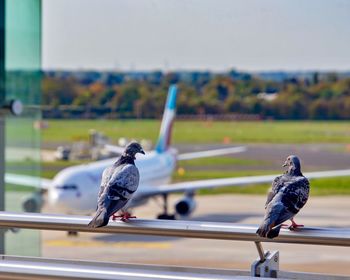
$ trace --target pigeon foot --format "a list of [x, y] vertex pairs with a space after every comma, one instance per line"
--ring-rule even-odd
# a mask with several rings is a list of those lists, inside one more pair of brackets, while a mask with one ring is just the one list
[[121, 215], [117, 215], [113, 214], [111, 217], [113, 221], [118, 220], [116, 219], [123, 217]]
[[291, 230], [296, 230], [296, 229], [304, 227], [304, 225], [295, 223], [295, 222], [293, 219], [291, 220], [292, 224], [289, 228]]
[[137, 218], [136, 216], [132, 216], [130, 213], [126, 212], [125, 212], [123, 213], [121, 214], [123, 215], [114, 215], [113, 213], [112, 218], [113, 222], [114, 221], [119, 218], [120, 218], [121, 221], [126, 222], [130, 219], [133, 218]]

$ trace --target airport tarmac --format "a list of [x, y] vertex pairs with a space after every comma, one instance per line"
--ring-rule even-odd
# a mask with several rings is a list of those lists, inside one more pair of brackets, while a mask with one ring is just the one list
[[[303, 171], [319, 171], [324, 170], [347, 169], [350, 165], [350, 150], [349, 145], [343, 144], [316, 143], [312, 144], [247, 144], [241, 143], [243, 144], [232, 144], [232, 146], [246, 146], [247, 150], [244, 152], [231, 155], [232, 157], [251, 160], [257, 160], [264, 164], [235, 166], [236, 170], [242, 169], [243, 170], [255, 169], [264, 170], [274, 170], [279, 168], [288, 155], [292, 155], [292, 154], [300, 156], [302, 163]], [[211, 145], [205, 144], [187, 145], [174, 145], [181, 153], [222, 148], [228, 145]], [[229, 164], [226, 168], [232, 168]]]
[[[222, 241], [160, 237], [82, 233], [75, 237], [68, 237], [65, 232], [44, 231], [42, 235], [42, 257], [103, 261], [112, 261], [122, 263], [135, 263], [173, 265], [213, 268], [228, 268], [249, 270], [252, 262], [258, 257], [255, 245], [251, 242]], [[350, 275], [350, 248], [338, 247], [268, 243], [263, 244], [265, 250], [280, 250], [280, 266], [281, 270], [312, 272], [343, 275]], [[265, 196], [249, 195], [233, 195], [200, 196], [196, 197], [198, 203], [195, 211], [190, 219], [205, 221], [230, 222], [244, 224], [257, 224], [261, 221], [264, 211]], [[295, 220], [307, 226], [342, 227], [350, 228], [350, 196], [333, 196], [331, 197], [311, 197], [308, 203]], [[161, 208], [154, 201], [150, 201], [146, 206], [135, 209], [134, 213], [139, 217], [152, 219], [159, 213]], [[170, 205], [174, 204], [181, 196], [175, 195], [170, 197]], [[50, 208], [45, 210], [50, 213]]]
[[[240, 169], [245, 170], [249, 169], [256, 170], [274, 170], [280, 167], [287, 156], [292, 154], [299, 155], [302, 161], [303, 171], [331, 170], [334, 169], [346, 169], [350, 164], [350, 148], [349, 144], [331, 144], [327, 143], [305, 144], [261, 144], [257, 143], [253, 144], [239, 143], [234, 143], [230, 144], [175, 144], [174, 147], [179, 150], [179, 154], [183, 153], [224, 148], [230, 146], [245, 146], [248, 148], [245, 152], [229, 155], [236, 158], [261, 161], [264, 164], [250, 165], [236, 165], [235, 169], [239, 170]], [[64, 145], [68, 146], [72, 143], [44, 143], [43, 146], [46, 150], [42, 150], [41, 156], [43, 161], [55, 161], [55, 150], [57, 146]], [[19, 150], [17, 153], [13, 152], [13, 156], [27, 155], [25, 151]], [[226, 168], [232, 168], [229, 164]], [[200, 167], [201, 171], [206, 167]], [[208, 168], [212, 168], [210, 165]]]

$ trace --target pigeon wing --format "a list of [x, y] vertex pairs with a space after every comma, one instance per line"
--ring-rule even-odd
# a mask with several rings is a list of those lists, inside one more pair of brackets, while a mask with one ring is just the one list
[[100, 198], [103, 194], [105, 190], [106, 186], [107, 186], [110, 179], [113, 174], [113, 167], [107, 167], [103, 172], [102, 176], [100, 189], [98, 194], [98, 198]]
[[127, 164], [116, 170], [110, 178], [106, 187], [108, 194], [109, 199], [113, 199], [116, 197], [121, 197], [128, 200], [137, 189], [139, 182], [139, 172], [136, 166], [132, 164]]
[[306, 203], [308, 199], [309, 193], [309, 181], [304, 177], [290, 177], [288, 181], [284, 178], [280, 177], [281, 178], [277, 177], [274, 182], [276, 184], [272, 186], [271, 195], [268, 199], [264, 220], [265, 224], [273, 227], [279, 225], [289, 219], [296, 215], [299, 211]]
[[306, 203], [308, 199], [309, 195], [309, 182], [306, 177], [300, 176], [298, 177], [293, 177], [293, 179], [280, 190], [282, 192], [281, 201], [287, 209], [295, 214], [299, 212], [299, 211]]
[[271, 191], [269, 192], [265, 206], [266, 209], [264, 219], [257, 231], [258, 236], [272, 238], [278, 236], [282, 223], [289, 219], [293, 218], [306, 203], [309, 195], [309, 182], [304, 176], [290, 176], [285, 174], [275, 178], [272, 184]]
[[279, 192], [274, 198], [267, 206], [265, 215], [264, 219], [269, 225], [273, 227], [277, 226], [281, 224], [287, 220], [291, 219], [295, 214], [289, 211], [288, 210], [282, 202], [282, 198], [283, 194]]
[[294, 177], [289, 182], [284, 181], [283, 184], [278, 186], [279, 187], [277, 192], [267, 206], [266, 209], [265, 219], [270, 219], [268, 220], [273, 221], [274, 225], [278, 225], [291, 218], [298, 213], [301, 208], [305, 205], [308, 199], [309, 193], [309, 181], [304, 177]]
[[108, 218], [113, 214], [123, 208], [127, 203], [131, 196], [137, 189], [139, 181], [139, 174], [138, 170], [135, 165], [130, 164], [126, 164], [128, 165], [113, 166], [105, 169], [102, 176], [101, 185], [99, 193], [98, 200], [97, 213], [102, 213], [105, 221], [105, 224], [108, 223]]
[[283, 186], [284, 184], [284, 175], [282, 175], [277, 177], [273, 180], [272, 185], [269, 192], [268, 191], [267, 199], [265, 205], [265, 209], [266, 209], [268, 205], [279, 191]]

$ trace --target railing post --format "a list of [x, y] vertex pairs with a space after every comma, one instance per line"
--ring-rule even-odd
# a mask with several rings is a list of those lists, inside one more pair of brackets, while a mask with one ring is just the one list
[[255, 242], [255, 243], [259, 256], [259, 257], [251, 266], [251, 276], [256, 277], [260, 277], [277, 278], [278, 274], [279, 266], [279, 252], [277, 251], [271, 252], [267, 251], [265, 252], [260, 242]]

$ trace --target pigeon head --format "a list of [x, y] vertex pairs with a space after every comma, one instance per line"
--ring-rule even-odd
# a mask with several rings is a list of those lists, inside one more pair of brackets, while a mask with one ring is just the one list
[[130, 142], [132, 143], [128, 144], [125, 150], [124, 154], [133, 158], [135, 158], [135, 155], [138, 153], [145, 154], [144, 150], [143, 149], [139, 143], [135, 142]]
[[300, 161], [298, 157], [294, 155], [289, 155], [291, 156], [288, 156], [285, 162], [284, 161], [283, 167], [288, 167], [287, 173], [291, 175], [302, 175], [301, 170], [301, 166]]

